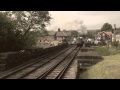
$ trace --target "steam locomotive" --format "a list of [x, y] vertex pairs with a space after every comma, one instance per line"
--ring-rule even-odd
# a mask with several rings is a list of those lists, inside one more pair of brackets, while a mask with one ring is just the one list
[[78, 37], [77, 40], [77, 47], [82, 47], [84, 43], [84, 38], [82, 37]]

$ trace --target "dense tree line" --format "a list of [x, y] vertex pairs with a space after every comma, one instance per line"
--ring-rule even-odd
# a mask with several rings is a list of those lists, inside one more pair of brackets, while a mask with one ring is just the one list
[[27, 47], [29, 47], [35, 44], [38, 36], [43, 35], [41, 34], [46, 34], [47, 32], [45, 28], [49, 23], [51, 18], [51, 17], [48, 11], [8, 11], [4, 12], [0, 12], [0, 52], [15, 51], [23, 49]]

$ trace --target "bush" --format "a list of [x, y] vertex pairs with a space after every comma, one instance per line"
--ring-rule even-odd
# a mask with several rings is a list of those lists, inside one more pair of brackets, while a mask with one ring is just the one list
[[110, 54], [110, 52], [108, 47], [96, 47], [95, 50], [97, 52], [99, 52], [97, 53], [103, 56], [111, 55]]

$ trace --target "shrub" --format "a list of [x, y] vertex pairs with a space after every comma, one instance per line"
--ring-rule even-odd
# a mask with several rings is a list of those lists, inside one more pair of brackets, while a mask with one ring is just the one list
[[101, 55], [104, 56], [110, 55], [110, 52], [108, 47], [104, 47], [98, 46], [100, 47], [96, 47], [95, 50], [97, 52]]

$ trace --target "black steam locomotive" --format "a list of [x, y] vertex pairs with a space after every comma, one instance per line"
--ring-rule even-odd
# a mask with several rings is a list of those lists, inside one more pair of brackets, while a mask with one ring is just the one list
[[77, 45], [78, 47], [82, 47], [84, 43], [84, 38], [82, 37], [78, 37], [77, 40]]

